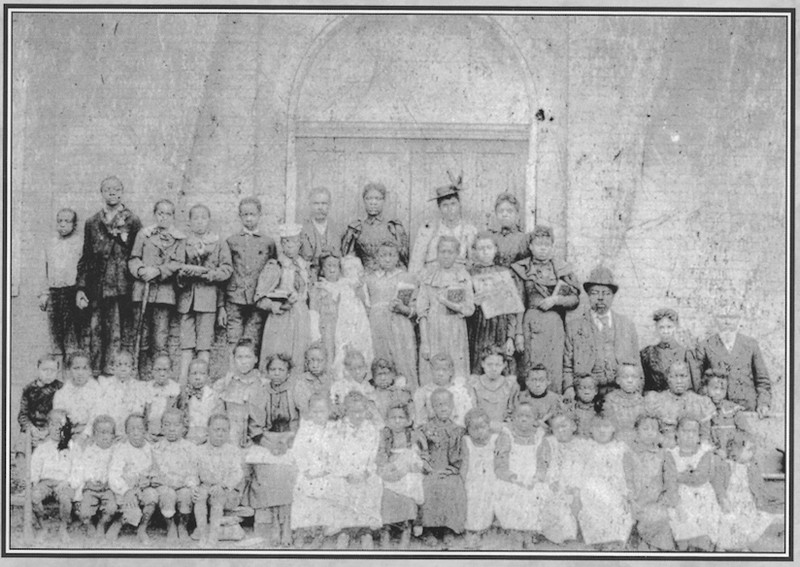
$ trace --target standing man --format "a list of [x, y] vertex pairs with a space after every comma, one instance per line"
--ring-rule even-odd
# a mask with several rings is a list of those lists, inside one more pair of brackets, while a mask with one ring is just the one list
[[618, 288], [611, 270], [603, 266], [599, 266], [592, 270], [588, 280], [582, 285], [589, 297], [590, 310], [584, 312], [582, 316], [567, 324], [567, 334], [564, 355], [564, 372], [565, 396], [574, 397], [575, 378], [589, 374], [594, 376], [601, 394], [613, 388], [618, 365], [622, 363], [631, 363], [639, 365], [639, 350], [636, 330], [631, 320], [611, 309]]
[[77, 268], [76, 295], [76, 306], [81, 309], [89, 308], [90, 318], [90, 345], [92, 370], [94, 375], [111, 373], [112, 351], [121, 348], [132, 351], [134, 340], [134, 313], [130, 295], [132, 283], [127, 264], [133, 244], [142, 225], [138, 217], [122, 203], [124, 188], [122, 182], [115, 175], [102, 180], [100, 190], [104, 203], [104, 208], [85, 222], [83, 249]]
[[340, 256], [341, 241], [343, 233], [335, 223], [328, 218], [331, 202], [331, 194], [329, 189], [325, 187], [316, 187], [311, 192], [310, 199], [311, 211], [310, 218], [304, 222], [302, 226], [300, 255], [310, 264], [310, 272], [314, 281], [318, 278], [320, 269], [319, 260], [322, 256], [330, 254]]

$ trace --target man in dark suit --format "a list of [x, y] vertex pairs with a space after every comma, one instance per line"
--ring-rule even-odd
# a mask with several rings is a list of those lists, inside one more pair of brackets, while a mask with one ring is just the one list
[[695, 389], [700, 389], [703, 374], [708, 368], [728, 374], [728, 399], [739, 404], [749, 411], [757, 411], [760, 417], [765, 417], [769, 414], [771, 403], [771, 383], [758, 342], [753, 338], [739, 333], [740, 319], [736, 314], [722, 314], [716, 316], [718, 332], [702, 342], [698, 348], [696, 364], [692, 365], [692, 377]]
[[318, 187], [312, 190], [310, 198], [311, 212], [309, 219], [304, 222], [302, 226], [300, 255], [310, 263], [312, 277], [316, 280], [320, 272], [319, 260], [322, 256], [331, 254], [337, 256], [341, 255], [341, 243], [343, 232], [336, 223], [329, 218], [329, 213], [331, 202], [331, 192], [325, 187]]
[[566, 387], [565, 394], [568, 398], [574, 396], [574, 384], [577, 377], [589, 374], [594, 376], [601, 394], [614, 387], [616, 371], [619, 364], [628, 363], [639, 365], [639, 352], [637, 332], [631, 320], [611, 309], [618, 288], [611, 270], [603, 266], [598, 266], [591, 272], [590, 276], [583, 286], [589, 297], [590, 309], [573, 321], [568, 321], [564, 357], [564, 385], [573, 384], [573, 388]]
[[114, 350], [121, 348], [132, 351], [134, 343], [134, 313], [131, 298], [132, 279], [127, 265], [131, 250], [137, 235], [142, 226], [138, 217], [122, 203], [124, 188], [122, 182], [115, 176], [103, 179], [100, 189], [104, 202], [104, 208], [85, 222], [83, 250], [77, 267], [76, 294], [76, 304], [81, 309], [90, 308], [90, 347], [93, 375], [113, 374], [111, 354]]

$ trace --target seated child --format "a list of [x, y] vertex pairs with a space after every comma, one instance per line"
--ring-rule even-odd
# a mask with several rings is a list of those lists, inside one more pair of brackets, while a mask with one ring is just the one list
[[429, 546], [437, 541], [434, 532], [444, 532], [444, 544], [447, 549], [452, 545], [454, 539], [453, 534], [463, 534], [466, 518], [466, 495], [463, 479], [461, 475], [464, 428], [454, 423], [452, 416], [454, 412], [454, 397], [452, 391], [439, 387], [430, 395], [430, 404], [433, 414], [419, 429], [427, 446], [422, 455], [424, 478], [423, 482], [424, 494], [424, 502], [422, 506], [422, 526], [429, 529], [427, 540]]
[[497, 447], [498, 434], [493, 432], [490, 428], [492, 420], [487, 411], [479, 406], [470, 410], [465, 417], [467, 432], [463, 439], [463, 461], [462, 468], [465, 472], [464, 477], [467, 504], [465, 526], [467, 533], [466, 547], [477, 549], [481, 533], [485, 532], [491, 527], [494, 517], [495, 488], [497, 480], [494, 468], [494, 457]]
[[145, 415], [147, 416], [148, 435], [151, 441], [161, 434], [162, 415], [168, 407], [172, 407], [180, 392], [180, 387], [178, 383], [171, 379], [172, 362], [168, 354], [156, 354], [152, 368], [152, 380], [145, 383], [146, 397]]
[[547, 420], [553, 415], [562, 411], [563, 407], [560, 395], [549, 389], [550, 381], [546, 367], [540, 363], [527, 370], [525, 381], [525, 389], [518, 392], [512, 402], [514, 408], [522, 402], [528, 402], [534, 413], [534, 418], [537, 422], [537, 427], [544, 427]]
[[187, 382], [182, 388], [175, 404], [177, 408], [183, 412], [185, 425], [187, 429], [186, 439], [198, 445], [204, 443], [207, 439], [207, 429], [208, 419], [214, 414], [223, 412], [224, 407], [215, 390], [208, 384], [209, 374], [208, 362], [201, 359], [195, 359], [189, 364]]
[[53, 408], [65, 410], [71, 425], [73, 438], [77, 436], [84, 440], [94, 433], [92, 428], [87, 426], [94, 413], [96, 404], [102, 399], [99, 385], [92, 375], [89, 353], [79, 351], [72, 354], [67, 362], [70, 379], [64, 386], [56, 392], [53, 401]]
[[387, 240], [380, 244], [377, 255], [379, 268], [367, 276], [366, 281], [370, 305], [369, 316], [375, 358], [384, 358], [392, 362], [400, 375], [406, 378], [408, 388], [413, 391], [419, 386], [417, 360], [417, 347], [413, 321], [417, 288], [416, 278], [408, 273], [399, 261], [399, 246], [395, 240]]
[[465, 415], [472, 407], [473, 401], [467, 388], [463, 376], [455, 376], [453, 359], [448, 353], [439, 353], [429, 359], [432, 371], [431, 382], [417, 389], [414, 395], [414, 405], [416, 413], [415, 426], [419, 427], [431, 419], [436, 414], [433, 408], [432, 393], [438, 389], [445, 389], [452, 394], [453, 411], [450, 417], [455, 425], [463, 428]]
[[422, 472], [422, 463], [419, 453], [419, 445], [412, 428], [410, 405], [400, 400], [388, 408], [385, 420], [386, 426], [382, 429], [377, 461], [378, 473], [383, 480], [383, 495], [381, 507], [381, 515], [384, 526], [381, 536], [381, 547], [385, 549], [389, 547], [392, 526], [401, 530], [400, 549], [408, 549], [411, 532], [411, 523], [417, 518], [419, 505], [424, 501]]
[[333, 381], [330, 390], [333, 416], [337, 419], [342, 417], [344, 410], [344, 400], [349, 393], [355, 391], [367, 397], [371, 418], [378, 423], [382, 422], [378, 410], [374, 402], [374, 389], [368, 380], [368, 368], [364, 354], [357, 350], [348, 350], [344, 358], [344, 371], [342, 379]]
[[506, 362], [503, 348], [498, 345], [489, 345], [484, 348], [480, 354], [480, 365], [484, 374], [470, 376], [467, 386], [476, 406], [486, 412], [494, 426], [498, 426], [506, 420], [511, 412], [511, 404], [519, 389], [515, 376], [503, 376], [503, 372], [506, 368]]
[[670, 525], [679, 551], [712, 551], [718, 539], [720, 516], [721, 512], [715, 487], [712, 483], [718, 480], [715, 475], [714, 447], [701, 441], [700, 432], [700, 423], [695, 417], [682, 417], [678, 423], [677, 432], [677, 445], [666, 451], [664, 474], [665, 489], [672, 506], [669, 511]]
[[724, 466], [725, 476], [723, 481], [726, 486], [722, 503], [722, 512], [717, 548], [725, 550], [753, 551], [757, 541], [765, 537], [779, 540], [778, 550], [782, 548], [782, 538], [777, 537], [784, 531], [785, 522], [782, 514], [772, 513], [766, 510], [768, 498], [764, 490], [764, 482], [762, 472], [754, 458], [754, 443], [747, 434], [740, 432], [729, 437], [726, 451], [730, 459]]
[[30, 462], [31, 497], [33, 510], [36, 520], [39, 525], [44, 514], [43, 501], [52, 496], [58, 500], [60, 515], [59, 535], [62, 541], [70, 539], [67, 530], [71, 517], [74, 492], [69, 483], [72, 463], [72, 456], [69, 448], [68, 421], [66, 413], [62, 410], [50, 410], [47, 425], [48, 437], [40, 442], [38, 446], [33, 450]]
[[174, 543], [179, 540], [188, 541], [187, 523], [192, 510], [192, 494], [198, 483], [197, 456], [197, 448], [195, 444], [183, 438], [184, 428], [182, 412], [174, 407], [163, 411], [161, 428], [162, 438], [152, 446], [153, 471], [152, 486], [157, 490], [159, 509], [168, 526], [167, 537], [168, 543]]
[[408, 406], [410, 419], [413, 419], [413, 402], [411, 393], [405, 386], [405, 378], [396, 374], [394, 365], [389, 359], [377, 358], [371, 364], [371, 378], [370, 383], [374, 389], [372, 395], [380, 417], [381, 421], [385, 422], [389, 409], [402, 404]]
[[304, 363], [304, 373], [293, 380], [293, 395], [298, 413], [302, 417], [306, 415], [310, 398], [316, 394], [328, 396], [332, 382], [332, 378], [327, 368], [327, 353], [322, 344], [317, 342], [311, 344], [305, 352]]
[[[98, 404], [95, 410], [97, 414], [101, 413], [110, 415], [117, 424], [125, 424], [129, 415], [134, 414], [144, 414], [147, 400], [147, 383], [137, 379], [134, 370], [134, 363], [133, 356], [129, 351], [122, 350], [114, 352], [113, 361], [114, 376], [99, 376], [98, 381], [100, 388], [102, 404]], [[116, 433], [120, 436], [122, 432], [118, 429]]]
[[[515, 407], [510, 424], [498, 440], [494, 465], [498, 481], [496, 485], [495, 512], [500, 526], [507, 530], [516, 530], [523, 546], [528, 547], [533, 543], [534, 534], [542, 533], [541, 516], [544, 504], [550, 497], [548, 486], [545, 482], [547, 461], [540, 448], [543, 444], [544, 431], [540, 414], [530, 401], [522, 400]], [[546, 389], [549, 383], [544, 372]]]
[[746, 430], [747, 425], [743, 406], [727, 399], [728, 385], [728, 376], [724, 372], [707, 369], [703, 376], [705, 394], [711, 399], [716, 409], [716, 413], [711, 419], [711, 440], [722, 458], [726, 457], [728, 442], [735, 434], [737, 429]]
[[[48, 416], [53, 407], [54, 396], [63, 385], [61, 381], [57, 379], [59, 367], [59, 357], [52, 355], [46, 355], [39, 358], [37, 362], [37, 378], [23, 388], [18, 419], [21, 435], [30, 430], [32, 447], [34, 448], [43, 440], [49, 438]], [[21, 442], [17, 452], [21, 456], [26, 450]]]
[[550, 488], [550, 496], [543, 506], [541, 521], [542, 525], [542, 535], [553, 543], [562, 544], [566, 541], [575, 540], [578, 532], [577, 515], [580, 508], [580, 487], [584, 474], [584, 459], [590, 444], [590, 440], [574, 436], [577, 426], [574, 415], [568, 413], [556, 413], [548, 422], [552, 434], [544, 438], [539, 457], [546, 462], [547, 470], [545, 478]]
[[626, 457], [626, 469], [628, 473], [632, 512], [640, 542], [640, 551], [673, 551], [674, 547], [667, 511], [667, 499], [665, 491], [663, 476], [665, 457], [665, 450], [658, 445], [661, 438], [659, 421], [653, 416], [640, 415], [635, 424], [636, 436]]
[[603, 402], [603, 415], [613, 422], [616, 431], [615, 435], [616, 439], [630, 444], [635, 438], [635, 424], [638, 417], [644, 413], [644, 400], [642, 392], [643, 381], [638, 363], [623, 363], [618, 366], [616, 373], [616, 382], [619, 388], [606, 393]]
[[[75, 493], [75, 500], [79, 502], [79, 516], [90, 538], [103, 537], [118, 508], [116, 498], [109, 486], [109, 475], [110, 462], [114, 452], [115, 426], [114, 419], [107, 415], [98, 415], [92, 426], [92, 443], [77, 454], [73, 462], [70, 483]], [[99, 514], [96, 524], [92, 521]]]
[[239, 505], [241, 500], [240, 487], [244, 479], [242, 453], [238, 446], [230, 442], [231, 438], [231, 422], [229, 417], [224, 414], [216, 414], [211, 416], [208, 423], [208, 442], [197, 447], [198, 478], [199, 484], [193, 491], [194, 513], [197, 527], [194, 538], [199, 539], [202, 545], [216, 546], [219, 536], [219, 530], [224, 510], [233, 508]]
[[[130, 414], [125, 421], [125, 429], [126, 439], [116, 446], [109, 465], [109, 485], [123, 513], [122, 522], [138, 527], [137, 536], [140, 542], [147, 543], [149, 539], [146, 530], [158, 502], [158, 493], [152, 485], [153, 462], [151, 445], [146, 442], [146, 418], [140, 414]], [[116, 538], [122, 525], [118, 519], [109, 529], [108, 537], [112, 540]]]
[[326, 497], [330, 472], [330, 447], [331, 429], [328, 421], [330, 410], [328, 396], [324, 393], [315, 393], [309, 398], [307, 411], [301, 416], [299, 428], [290, 452], [297, 469], [298, 475], [293, 491], [292, 501], [291, 528], [296, 531], [295, 541], [299, 545], [303, 544], [307, 535], [313, 536], [310, 548], [320, 548], [323, 540], [323, 526], [330, 517], [332, 508]]
[[213, 384], [213, 388], [221, 402], [229, 420], [230, 442], [241, 448], [248, 447], [252, 442], [252, 438], [259, 434], [265, 420], [266, 396], [266, 381], [256, 366], [256, 357], [252, 340], [242, 338], [233, 349], [233, 369]]
[[570, 401], [565, 409], [574, 416], [577, 427], [576, 435], [583, 438], [591, 438], [591, 425], [597, 413], [598, 402], [603, 399], [599, 394], [599, 390], [596, 378], [591, 374], [584, 374], [576, 377], [575, 381], [576, 385], [576, 395], [575, 399]]
[[253, 471], [248, 497], [250, 506], [255, 509], [255, 528], [257, 532], [264, 533], [271, 546], [279, 545], [287, 546], [291, 544], [291, 533], [290, 520], [292, 492], [296, 476], [295, 468], [285, 455], [291, 446], [298, 424], [298, 417], [293, 397], [290, 377], [292, 362], [288, 354], [274, 354], [266, 361], [266, 369], [269, 381], [267, 388], [266, 417], [260, 437], [254, 439], [263, 451], [251, 446], [244, 460], [252, 466]]
[[348, 549], [351, 531], [360, 532], [362, 549], [372, 549], [373, 543], [371, 531], [381, 528], [381, 512], [382, 482], [377, 473], [376, 461], [380, 436], [379, 429], [369, 418], [369, 403], [365, 395], [353, 390], [344, 399], [344, 417], [332, 427], [330, 442], [331, 470], [328, 495], [333, 505], [332, 513], [325, 524], [329, 534], [339, 532], [336, 549]]
[[700, 435], [702, 442], [710, 439], [710, 421], [717, 411], [712, 401], [707, 397], [690, 390], [691, 383], [688, 365], [684, 362], [678, 361], [671, 365], [668, 372], [668, 380], [669, 390], [661, 392], [651, 391], [645, 397], [645, 414], [657, 416], [662, 426], [662, 446], [666, 448], [674, 447], [676, 442], [676, 426], [681, 416], [690, 416], [697, 420], [700, 426]]
[[578, 514], [579, 523], [584, 542], [589, 545], [601, 545], [604, 549], [621, 550], [629, 538], [634, 523], [628, 503], [629, 495], [624, 463], [626, 453], [629, 449], [624, 443], [615, 439], [615, 424], [606, 418], [597, 416], [592, 424], [592, 439], [588, 444], [584, 464], [584, 474], [580, 484], [581, 509]]

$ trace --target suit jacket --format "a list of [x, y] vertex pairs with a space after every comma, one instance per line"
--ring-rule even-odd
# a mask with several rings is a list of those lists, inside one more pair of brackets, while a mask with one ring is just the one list
[[128, 209], [122, 208], [109, 226], [105, 221], [105, 212], [101, 210], [86, 221], [84, 228], [83, 250], [77, 266], [76, 288], [85, 292], [92, 302], [107, 297], [125, 296], [131, 293], [132, 279], [127, 266], [130, 253], [138, 233], [142, 226], [139, 218]]
[[230, 250], [226, 241], [215, 234], [206, 234], [201, 238], [191, 235], [187, 238], [184, 263], [206, 267], [210, 270], [207, 274], [211, 281], [199, 277], [179, 275], [177, 279], [178, 289], [177, 311], [183, 314], [192, 311], [206, 313], [215, 313], [222, 299], [219, 286], [231, 277], [233, 270]]
[[227, 240], [231, 255], [233, 272], [228, 282], [226, 290], [226, 298], [228, 302], [243, 305], [254, 305], [254, 297], [259, 275], [269, 259], [277, 259], [277, 249], [274, 240], [268, 236], [258, 233], [250, 235], [243, 230], [231, 236]]
[[160, 274], [150, 284], [148, 302], [163, 304], [175, 305], [176, 299], [174, 274], [182, 264], [185, 253], [185, 235], [174, 228], [161, 231], [156, 227], [149, 227], [138, 232], [128, 264], [131, 274], [136, 278], [133, 289], [132, 298], [134, 302], [143, 301], [145, 283], [138, 275], [139, 270], [144, 267], [158, 267]]
[[738, 333], [732, 349], [729, 353], [719, 335], [715, 334], [701, 343], [698, 349], [697, 362], [692, 369], [693, 379], [698, 385], [704, 371], [710, 368], [724, 370], [729, 374], [728, 399], [740, 404], [747, 410], [754, 411], [760, 405], [771, 405], [771, 384], [758, 342], [752, 338]]
[[[597, 346], [598, 341], [595, 335], [600, 334], [591, 317], [590, 312], [587, 308], [581, 316], [572, 321], [568, 321], [564, 355], [564, 381], [565, 387], [575, 383], [575, 377], [587, 374], [593, 374], [596, 378], [599, 385], [604, 385], [614, 381], [614, 376], [606, 373], [605, 365]], [[614, 368], [621, 363], [626, 362], [640, 363], [637, 331], [633, 323], [630, 319], [612, 310], [612, 328], [614, 332], [614, 349], [615, 355]]]
[[300, 254], [306, 261], [310, 263], [312, 276], [317, 279], [319, 271], [319, 261], [320, 257], [326, 254], [341, 255], [341, 244], [343, 233], [341, 229], [330, 219], [328, 219], [325, 232], [321, 235], [317, 230], [311, 220], [307, 220], [303, 225], [303, 229], [301, 235], [301, 245]]

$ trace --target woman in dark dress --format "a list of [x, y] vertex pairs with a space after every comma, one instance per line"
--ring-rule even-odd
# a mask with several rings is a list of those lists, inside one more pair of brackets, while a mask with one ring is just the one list
[[342, 240], [342, 255], [355, 254], [361, 261], [366, 271], [370, 273], [379, 268], [377, 257], [381, 243], [390, 240], [397, 241], [400, 261], [405, 268], [408, 264], [409, 252], [409, 240], [406, 230], [398, 220], [384, 218], [383, 213], [387, 190], [384, 185], [377, 183], [369, 183], [363, 189], [362, 196], [367, 214], [366, 218], [356, 220], [348, 225]]
[[493, 237], [498, 250], [497, 259], [497, 264], [504, 267], [509, 267], [513, 263], [523, 259], [530, 255], [528, 248], [526, 235], [519, 227], [519, 219], [520, 205], [518, 199], [513, 194], [505, 192], [499, 194], [495, 203], [495, 212], [496, 226], [489, 229]]
[[644, 391], [663, 391], [668, 390], [667, 372], [674, 362], [691, 362], [687, 357], [687, 349], [677, 342], [675, 337], [678, 326], [678, 315], [676, 311], [666, 308], [654, 311], [653, 318], [659, 339], [658, 344], [648, 346], [640, 351], [640, 355], [644, 376]]

